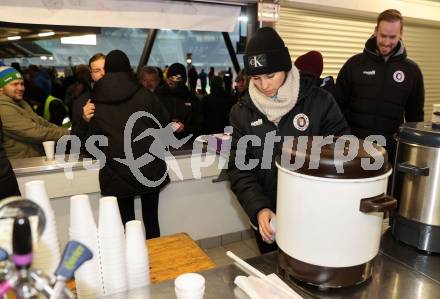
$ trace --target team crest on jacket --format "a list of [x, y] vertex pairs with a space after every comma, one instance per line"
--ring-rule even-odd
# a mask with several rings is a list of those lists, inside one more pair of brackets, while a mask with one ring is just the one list
[[399, 83], [403, 82], [405, 78], [405, 73], [404, 75], [403, 71], [399, 70], [397, 71], [395, 71], [393, 75], [393, 79], [397, 82]]
[[308, 128], [309, 124], [309, 120], [308, 116], [302, 113], [300, 113], [295, 116], [293, 120], [293, 124], [296, 129], [300, 131], [304, 131]]

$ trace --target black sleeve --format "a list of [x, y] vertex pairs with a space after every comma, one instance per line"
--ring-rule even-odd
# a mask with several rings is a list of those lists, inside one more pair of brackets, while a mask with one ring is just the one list
[[322, 117], [320, 131], [320, 135], [324, 136], [333, 135], [338, 136], [350, 134], [350, 129], [347, 123], [345, 118], [335, 100], [331, 94], [327, 92], [322, 91], [323, 97], [324, 97], [320, 102], [325, 103], [323, 112]]
[[62, 102], [57, 100], [54, 100], [50, 103], [49, 107], [50, 115], [50, 122], [59, 126], [62, 126], [63, 121], [68, 115], [66, 108]]
[[90, 136], [89, 128], [89, 124], [82, 118], [83, 112], [83, 107], [87, 101], [89, 97], [89, 94], [84, 94], [86, 95], [81, 96], [74, 100], [72, 107], [72, 120], [71, 118], [72, 127], [71, 134], [76, 136], [80, 138], [82, 144], [85, 144], [86, 139]]
[[424, 119], [424, 101], [425, 103], [424, 95], [425, 97], [424, 86], [423, 76], [421, 71], [417, 65], [415, 65], [414, 75], [415, 77], [415, 82], [408, 99], [406, 104], [405, 111], [405, 118], [406, 122], [422, 122]]
[[349, 103], [351, 91], [350, 68], [349, 70], [350, 61], [349, 59], [343, 66], [339, 72], [337, 77], [334, 95], [336, 101], [340, 108], [343, 113], [345, 113]]
[[240, 170], [236, 165], [235, 160], [237, 153], [245, 151], [244, 156], [246, 157], [246, 161], [252, 158], [247, 149], [242, 148], [238, 148], [238, 143], [239, 139], [248, 133], [244, 131], [244, 126], [240, 122], [240, 111], [239, 104], [237, 104], [231, 109], [230, 122], [233, 128], [231, 148], [227, 171], [231, 184], [231, 188], [243, 208], [248, 215], [253, 224], [258, 227], [257, 213], [264, 208], [268, 208], [275, 212], [275, 206], [268, 197], [264, 195], [263, 188], [258, 182], [255, 170]]
[[203, 130], [203, 125], [204, 121], [203, 110], [202, 104], [201, 104], [199, 99], [195, 98], [194, 97], [191, 101], [191, 118], [188, 124], [184, 124], [187, 126], [184, 130], [189, 133], [192, 133], [194, 138], [202, 134]]

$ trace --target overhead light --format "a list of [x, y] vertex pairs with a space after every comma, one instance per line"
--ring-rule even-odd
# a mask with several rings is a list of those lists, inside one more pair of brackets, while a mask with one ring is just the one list
[[238, 21], [245, 22], [245, 23], [248, 22], [248, 17], [246, 16], [239, 16], [238, 19]]
[[17, 40], [21, 39], [21, 36], [11, 36], [6, 39], [10, 40]]
[[49, 58], [49, 60], [53, 60], [54, 59], [51, 55]]
[[192, 63], [192, 59], [189, 58], [186, 60], [187, 64], [191, 64]]
[[56, 34], [52, 31], [50, 32], [44, 32], [38, 33], [38, 36], [41, 37], [46, 37], [51, 36]]
[[47, 56], [40, 56], [40, 59], [43, 60], [47, 60]]
[[96, 45], [96, 34], [91, 34], [87, 35], [76, 36], [66, 37], [61, 37], [60, 39], [62, 44], [69, 44], [88, 45]]

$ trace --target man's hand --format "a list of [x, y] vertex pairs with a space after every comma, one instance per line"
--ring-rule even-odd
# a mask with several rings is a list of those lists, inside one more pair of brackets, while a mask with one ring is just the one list
[[268, 208], [264, 208], [258, 212], [257, 217], [258, 222], [259, 226], [259, 231], [262, 237], [263, 241], [267, 242], [268, 243], [272, 243], [274, 240], [274, 236], [275, 232], [272, 229], [270, 225], [270, 221], [275, 215], [275, 213], [269, 209]]
[[82, 114], [83, 119], [87, 122], [90, 122], [91, 119], [94, 115], [95, 110], [95, 106], [92, 102], [91, 104], [91, 100], [89, 99], [86, 104], [86, 105], [83, 106], [83, 116]]

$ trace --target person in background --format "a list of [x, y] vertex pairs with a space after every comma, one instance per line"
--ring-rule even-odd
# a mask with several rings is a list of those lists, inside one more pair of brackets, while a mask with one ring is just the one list
[[[84, 145], [85, 140], [90, 134], [89, 129], [89, 125], [90, 119], [94, 116], [95, 106], [90, 100], [91, 94], [91, 89], [82, 94], [79, 98], [74, 101], [72, 110], [72, 134], [77, 135]], [[93, 89], [94, 84], [102, 78], [105, 74], [104, 66], [106, 56], [102, 53], [95, 53], [89, 60], [89, 68], [91, 79], [92, 79], [91, 86]]]
[[138, 79], [140, 84], [145, 88], [154, 93], [155, 93], [161, 84], [162, 79], [161, 81], [162, 74], [158, 68], [157, 67], [149, 66], [146, 66], [142, 67], [138, 75]]
[[91, 88], [89, 66], [82, 64], [75, 66], [75, 76], [76, 82], [71, 85], [67, 88], [66, 93], [64, 100], [65, 105], [69, 108], [69, 117], [72, 118], [73, 103], [77, 100], [79, 96], [88, 90], [90, 91]]
[[23, 100], [24, 90], [24, 82], [21, 74], [11, 67], [0, 67], [0, 116], [3, 122], [4, 148], [9, 159], [25, 158], [44, 155], [44, 151], [42, 146], [42, 142], [52, 140], [56, 141], [63, 136], [70, 134], [67, 129], [57, 126], [49, 122], [35, 113], [27, 102]]
[[402, 40], [403, 32], [403, 18], [400, 12], [394, 9], [389, 9], [379, 14], [374, 33], [366, 42], [363, 52], [351, 57], [343, 66], [338, 75], [336, 83], [336, 99], [350, 126], [353, 134], [362, 139], [370, 135], [381, 135], [385, 136], [389, 160], [394, 162], [396, 141], [394, 140], [393, 135], [404, 121], [411, 122], [422, 122], [424, 117], [424, 85], [422, 73], [418, 65], [407, 57], [406, 49]]
[[191, 93], [194, 94], [196, 94], [196, 90], [198, 78], [198, 74], [196, 68], [193, 66], [192, 65], [188, 71], [188, 81]]
[[232, 94], [233, 76], [231, 68], [227, 68], [229, 69], [224, 73], [224, 75], [223, 79], [226, 93], [230, 95], [231, 94]]
[[171, 120], [176, 123], [177, 123], [178, 127], [175, 132], [176, 137], [180, 139], [192, 134], [194, 139], [202, 133], [203, 119], [202, 109], [198, 98], [190, 92], [186, 85], [187, 78], [185, 66], [179, 63], [173, 63], [168, 70], [166, 83], [158, 90], [157, 94], [161, 102], [166, 108], [170, 115]]
[[235, 103], [241, 101], [241, 100], [245, 95], [247, 93], [249, 84], [250, 78], [246, 73], [247, 72], [243, 69], [242, 69], [237, 76], [235, 80], [235, 94], [234, 92]]
[[211, 81], [212, 82], [211, 87], [210, 94], [205, 96], [202, 100], [203, 114], [204, 123], [203, 128], [205, 134], [223, 133], [225, 126], [227, 126], [231, 99], [230, 100], [230, 96], [225, 91], [222, 78], [218, 76], [214, 76]]
[[317, 51], [310, 51], [298, 57], [295, 61], [295, 65], [301, 72], [305, 72], [311, 74], [317, 78], [316, 83], [317, 85], [330, 93], [334, 96], [335, 94], [335, 83], [333, 77], [329, 76], [322, 78], [321, 77], [323, 70], [323, 57], [321, 53]]
[[210, 69], [208, 73], [208, 77], [209, 85], [211, 85], [211, 81], [212, 79], [215, 75], [215, 71], [214, 67], [210, 67]]
[[[277, 172], [274, 161], [279, 148], [286, 137], [341, 135], [349, 133], [349, 128], [337, 104], [332, 96], [315, 85], [315, 78], [307, 74], [300, 74], [297, 68], [292, 64], [289, 52], [282, 39], [274, 29], [269, 27], [265, 27], [257, 30], [248, 43], [246, 49], [244, 57], [244, 64], [247, 74], [251, 77], [249, 85], [249, 92], [232, 109], [230, 116], [230, 123], [233, 128], [231, 148], [228, 166], [228, 173], [231, 184], [231, 188], [243, 208], [248, 215], [256, 234], [257, 245], [262, 254], [277, 249], [273, 242], [274, 232], [270, 226], [270, 220], [275, 216], [276, 206], [276, 192]], [[263, 168], [261, 164], [263, 157], [267, 157], [266, 149], [260, 146], [240, 146], [239, 140], [244, 136], [254, 135], [264, 142], [269, 131], [282, 138], [274, 144], [271, 160], [269, 169]], [[253, 159], [260, 162], [257, 166], [249, 170], [244, 170], [237, 166], [236, 158], [244, 157], [246, 161]]]
[[116, 196], [118, 203], [123, 223], [135, 219], [134, 206], [134, 196], [141, 195], [142, 213], [147, 239], [160, 236], [158, 217], [159, 192], [169, 181], [166, 164], [164, 160], [154, 156], [145, 166], [137, 165], [141, 174], [150, 181], [158, 184], [154, 186], [146, 185], [135, 176], [129, 166], [117, 161], [116, 158], [126, 158], [124, 141], [127, 137], [131, 139], [131, 151], [136, 159], [143, 155], [148, 151], [155, 140], [152, 136], [134, 142], [133, 139], [148, 129], [160, 129], [153, 119], [145, 117], [135, 123], [131, 136], [124, 136], [125, 127], [130, 117], [138, 111], [150, 112], [163, 128], [168, 124], [169, 120], [168, 114], [156, 96], [141, 86], [132, 71], [129, 60], [126, 54], [119, 50], [111, 50], [105, 60], [105, 76], [96, 83], [93, 90], [92, 98], [96, 107], [95, 114], [90, 123], [92, 133], [107, 136], [109, 145], [103, 148], [106, 159], [106, 163], [99, 172], [99, 180], [102, 196]]
[[15, 173], [14, 173], [3, 147], [3, 135], [2, 122], [0, 117], [0, 201], [5, 198], [11, 196], [19, 196], [21, 195], [16, 178]]
[[202, 95], [206, 95], [207, 93], [206, 89], [207, 87], [207, 78], [208, 76], [204, 70], [205, 69], [201, 69], [201, 71], [198, 76], [200, 80], [201, 88], [201, 93]]

